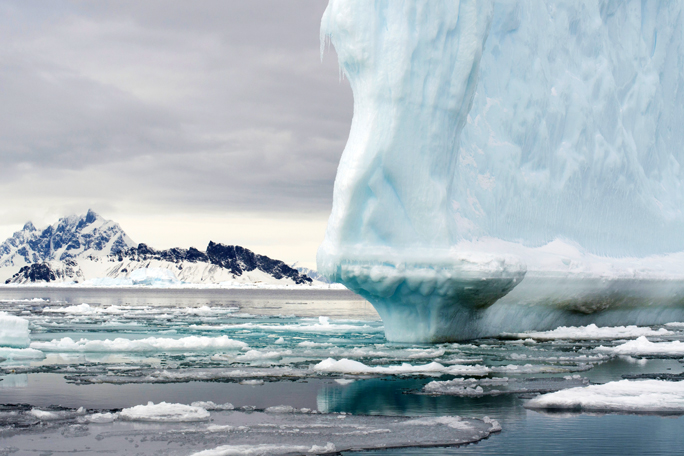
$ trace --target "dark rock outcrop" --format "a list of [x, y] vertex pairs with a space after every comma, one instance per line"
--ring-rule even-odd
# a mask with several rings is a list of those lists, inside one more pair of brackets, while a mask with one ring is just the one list
[[49, 282], [57, 280], [57, 274], [52, 269], [48, 263], [34, 263], [29, 266], [25, 266], [20, 269], [18, 273], [14, 274], [11, 278], [5, 281], [6, 284], [14, 283], [39, 282]]
[[297, 284], [312, 284], [312, 279], [281, 261], [270, 258], [264, 255], [256, 254], [250, 250], [236, 245], [226, 245], [210, 241], [205, 253], [193, 247], [188, 249], [176, 248], [165, 250], [156, 250], [142, 243], [136, 247], [117, 253], [118, 261], [123, 261], [125, 258], [138, 261], [159, 260], [179, 263], [184, 261], [193, 263], [202, 262], [213, 264], [228, 270], [236, 276], [240, 276], [244, 273], [257, 269], [266, 273], [277, 279], [288, 278], [292, 280]]

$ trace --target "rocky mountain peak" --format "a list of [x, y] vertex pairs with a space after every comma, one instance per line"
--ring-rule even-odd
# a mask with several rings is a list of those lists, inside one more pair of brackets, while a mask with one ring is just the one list
[[85, 215], [73, 215], [62, 218], [55, 223], [42, 230], [37, 230], [31, 222], [27, 222], [21, 231], [16, 232], [13, 236], [0, 245], [0, 267], [20, 267], [46, 261], [89, 256], [95, 256], [100, 257], [110, 255], [129, 248], [135, 245], [118, 224], [112, 221], [106, 220], [90, 209]]

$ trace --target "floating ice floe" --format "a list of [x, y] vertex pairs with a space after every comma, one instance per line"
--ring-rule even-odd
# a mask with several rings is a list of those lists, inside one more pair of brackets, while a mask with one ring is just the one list
[[471, 378], [457, 378], [447, 381], [432, 381], [423, 387], [423, 392], [432, 395], [448, 395], [466, 397], [472, 397], [493, 396], [505, 394], [524, 394], [552, 392], [572, 387], [585, 386], [589, 381], [578, 375], [571, 376], [544, 378], [513, 378], [501, 377], [477, 379]]
[[572, 388], [539, 396], [525, 403], [526, 408], [539, 409], [602, 412], [659, 413], [684, 413], [684, 381], [673, 382], [658, 380], [623, 380], [604, 384], [577, 388]]
[[25, 348], [21, 349], [0, 347], [0, 358], [5, 358], [3, 359], [12, 361], [31, 360], [38, 360], [46, 358], [42, 351], [31, 348]]
[[300, 324], [279, 324], [257, 323], [241, 323], [218, 325], [191, 325], [190, 329], [197, 329], [207, 331], [219, 331], [243, 329], [270, 331], [290, 331], [320, 333], [337, 333], [358, 332], [362, 333], [371, 332], [381, 332], [383, 327], [376, 325], [377, 326], [368, 325], [367, 322], [359, 322], [362, 324], [336, 323], [331, 323], [328, 317], [319, 317], [318, 323], [311, 324], [304, 322]]
[[4, 312], [0, 312], [0, 347], [26, 348], [30, 343], [28, 320]]
[[177, 422], [205, 421], [209, 419], [210, 414], [205, 408], [190, 405], [162, 402], [155, 404], [149, 401], [147, 405], [140, 405], [128, 408], [124, 408], [119, 415], [121, 419], [133, 421]]
[[541, 373], [568, 372], [577, 368], [537, 364], [527, 364], [523, 365], [513, 364], [488, 367], [483, 365], [463, 365], [459, 364], [446, 366], [437, 362], [420, 365], [413, 365], [408, 363], [386, 366], [382, 365], [376, 366], [369, 366], [360, 362], [343, 358], [339, 360], [328, 358], [313, 366], [314, 371], [322, 373], [333, 373], [357, 375], [416, 375], [431, 376], [452, 375], [484, 376], [491, 373], [511, 373], [518, 374]]
[[201, 451], [191, 455], [194, 456], [257, 456], [280, 455], [313, 454], [331, 454], [336, 453], [336, 449], [333, 443], [328, 443], [324, 446], [314, 445], [310, 446], [300, 445], [287, 445], [267, 444], [245, 445], [224, 445], [214, 449]]
[[[42, 409], [28, 409], [24, 406], [10, 406], [3, 418], [9, 424], [46, 427], [62, 430], [50, 433], [50, 439], [34, 439], [27, 445], [25, 433], [14, 433], [3, 436], [3, 446], [17, 447], [37, 453], [43, 453], [55, 448], [70, 454], [89, 446], [93, 448], [107, 448], [112, 454], [157, 454], [161, 448], [165, 454], [229, 455], [322, 454], [346, 451], [412, 447], [457, 445], [479, 441], [502, 429], [497, 422], [486, 417], [481, 420], [461, 418], [457, 416], [425, 417], [381, 416], [359, 416], [341, 413], [324, 413], [286, 406], [275, 406], [262, 411], [247, 406], [240, 410], [217, 410], [210, 413], [203, 407], [192, 404], [151, 403], [125, 408], [120, 412], [54, 408]], [[96, 426], [96, 432], [87, 432], [90, 425]]]
[[339, 360], [328, 358], [315, 365], [313, 369], [318, 372], [331, 373], [354, 374], [374, 374], [397, 375], [441, 375], [447, 373], [452, 370], [460, 372], [461, 374], [476, 375], [485, 375], [489, 372], [489, 368], [482, 366], [467, 366], [463, 365], [446, 367], [440, 363], [434, 362], [422, 365], [412, 365], [408, 363], [392, 366], [368, 366], [360, 362], [344, 358]]
[[190, 404], [194, 407], [199, 407], [209, 411], [226, 410], [232, 410], [235, 408], [232, 403], [217, 404], [212, 401], [198, 401]]
[[144, 339], [131, 339], [117, 338], [113, 340], [95, 340], [81, 339], [77, 341], [67, 337], [46, 342], [36, 341], [31, 343], [31, 348], [49, 352], [138, 352], [161, 351], [200, 351], [230, 349], [239, 349], [247, 347], [246, 343], [229, 338], [225, 335], [217, 337], [190, 336], [177, 339], [149, 337]]
[[337, 414], [311, 414], [254, 412], [248, 415], [234, 411], [227, 425], [209, 425], [225, 434], [229, 444], [194, 453], [193, 456], [312, 454], [329, 454], [351, 450], [399, 448], [405, 447], [451, 445], [477, 441], [502, 429], [497, 422], [488, 418], [481, 420], [463, 419], [457, 416], [419, 418], [411, 417], [360, 416]]
[[645, 356], [650, 355], [673, 356], [684, 356], [684, 344], [677, 340], [669, 342], [652, 342], [643, 336], [636, 339], [614, 347], [599, 346], [595, 350], [618, 355], [624, 355]]
[[553, 330], [537, 332], [529, 332], [514, 334], [513, 336], [523, 339], [529, 338], [536, 340], [554, 340], [558, 339], [571, 340], [601, 340], [624, 339], [642, 336], [661, 336], [673, 334], [672, 332], [664, 328], [655, 330], [649, 327], [630, 326], [598, 327], [595, 323], [590, 325], [577, 327], [570, 326], [570, 327], [561, 326]]
[[83, 303], [79, 305], [73, 305], [65, 307], [48, 308], [44, 308], [42, 312], [55, 313], [61, 313], [75, 315], [111, 314], [118, 315], [123, 314], [127, 310], [115, 305], [104, 307], [96, 306], [92, 306], [86, 303]]

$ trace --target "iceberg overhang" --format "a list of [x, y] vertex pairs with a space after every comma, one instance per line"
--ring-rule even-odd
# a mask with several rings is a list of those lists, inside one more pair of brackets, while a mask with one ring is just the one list
[[388, 339], [395, 341], [439, 342], [576, 324], [658, 324], [684, 314], [684, 157], [684, 60], [680, 50], [684, 41], [682, 3], [668, 3], [540, 1], [330, 0], [321, 22], [322, 46], [328, 39], [337, 50], [340, 66], [354, 93], [354, 117], [336, 177], [331, 217], [317, 258], [319, 271], [370, 300], [383, 319]]

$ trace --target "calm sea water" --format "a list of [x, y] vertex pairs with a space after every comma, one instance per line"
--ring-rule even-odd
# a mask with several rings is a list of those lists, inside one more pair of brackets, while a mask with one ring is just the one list
[[[491, 339], [438, 346], [388, 344], [384, 339], [381, 322], [370, 304], [347, 291], [331, 290], [284, 291], [276, 290], [245, 290], [26, 288], [0, 288], [0, 309], [30, 320], [32, 342], [44, 344], [45, 359], [8, 360], [0, 364], [0, 402], [9, 410], [17, 406], [44, 408], [59, 406], [69, 409], [116, 410], [153, 401], [188, 404], [197, 400], [263, 408], [282, 404], [331, 412], [344, 412], [359, 415], [492, 417], [501, 423], [503, 430], [476, 444], [446, 448], [407, 448], [359, 453], [376, 455], [541, 454], [684, 454], [684, 418], [677, 416], [649, 416], [610, 414], [545, 414], [523, 408], [525, 397], [518, 394], [478, 397], [434, 396], [422, 394], [422, 387], [436, 378], [413, 375], [323, 375], [311, 367], [326, 358], [350, 358], [370, 366], [393, 366], [406, 362], [418, 364], [434, 361], [503, 369], [512, 365], [521, 366], [519, 378], [544, 378], [577, 375], [597, 383], [621, 379], [625, 375], [644, 373], [684, 373], [682, 360], [674, 358], [641, 360], [610, 358], [588, 363], [582, 361], [600, 341], [567, 342], [557, 340], [529, 345], [516, 341]], [[117, 338], [133, 341], [224, 337], [247, 343], [254, 352], [194, 348], [178, 351], [128, 345], [125, 351], [107, 343]], [[0, 454], [37, 454], [32, 446], [45, 423], [27, 425], [5, 419], [0, 438]], [[97, 447], [91, 445], [84, 453], [97, 453]], [[187, 448], [187, 455], [197, 449]]]

